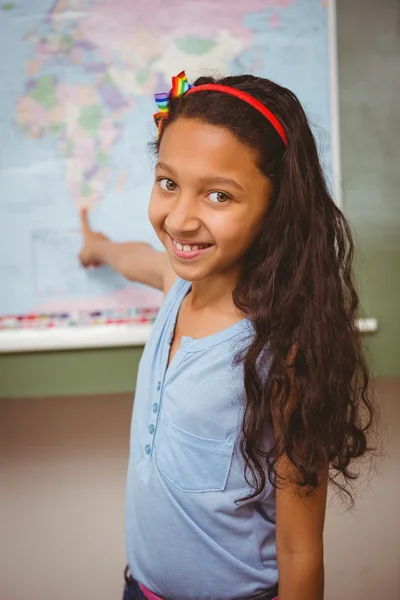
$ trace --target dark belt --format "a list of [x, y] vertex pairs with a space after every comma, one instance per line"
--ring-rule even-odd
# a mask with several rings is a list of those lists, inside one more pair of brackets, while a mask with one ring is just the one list
[[[236, 598], [233, 600], [272, 600], [278, 596], [278, 584], [272, 588], [269, 588], [267, 591], [255, 596], [243, 598]], [[135, 583], [130, 573], [128, 565], [125, 569], [124, 574], [125, 581], [127, 585]], [[163, 596], [159, 594], [155, 594], [162, 600], [173, 600]]]

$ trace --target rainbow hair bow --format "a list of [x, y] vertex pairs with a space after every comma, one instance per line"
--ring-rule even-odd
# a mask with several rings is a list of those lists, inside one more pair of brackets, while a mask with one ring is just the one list
[[169, 113], [169, 102], [170, 98], [176, 98], [185, 94], [193, 86], [188, 83], [188, 81], [184, 70], [176, 76], [172, 77], [172, 87], [169, 93], [157, 93], [154, 97], [159, 110], [154, 115], [154, 120], [158, 128], [158, 136], [160, 136], [161, 131], [164, 120], [168, 119]]

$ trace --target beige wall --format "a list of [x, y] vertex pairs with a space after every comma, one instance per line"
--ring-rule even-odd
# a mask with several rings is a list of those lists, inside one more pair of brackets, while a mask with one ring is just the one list
[[382, 410], [382, 433], [387, 439], [383, 448], [385, 455], [377, 463], [377, 473], [373, 475], [359, 488], [357, 503], [351, 512], [338, 512], [332, 503], [328, 510], [325, 532], [327, 584], [326, 600], [400, 600], [400, 395], [400, 380], [382, 380], [377, 382], [377, 395], [378, 405]]
[[[124, 563], [123, 515], [131, 401], [127, 396], [110, 397], [57, 398], [0, 401], [0, 480], [1, 500], [0, 523], [0, 600], [120, 600], [121, 574]], [[398, 600], [400, 596], [400, 532], [399, 517], [400, 495], [400, 381], [380, 381], [381, 404], [386, 407], [390, 431], [398, 436], [391, 439], [387, 456], [380, 466], [380, 475], [375, 477], [352, 513], [339, 515], [332, 505], [329, 510], [326, 531], [327, 600]]]
[[81, 397], [54, 399], [0, 400], [0, 600], [112, 600], [120, 598], [122, 571], [125, 559], [124, 538], [124, 496], [132, 399], [126, 396], [110, 397]]

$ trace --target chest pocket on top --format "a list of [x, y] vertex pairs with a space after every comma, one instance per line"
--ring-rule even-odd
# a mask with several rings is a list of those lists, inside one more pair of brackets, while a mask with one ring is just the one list
[[158, 469], [165, 478], [182, 491], [187, 492], [210, 492], [223, 491], [226, 485], [232, 459], [234, 440], [218, 440], [201, 437], [178, 427], [171, 423], [164, 421], [159, 429], [155, 447], [155, 462]]

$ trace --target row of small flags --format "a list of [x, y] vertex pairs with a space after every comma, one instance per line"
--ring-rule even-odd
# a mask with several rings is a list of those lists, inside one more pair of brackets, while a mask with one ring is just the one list
[[157, 308], [117, 308], [99, 311], [81, 312], [83, 311], [52, 313], [17, 315], [10, 315], [0, 316], [0, 330], [8, 329], [40, 329], [64, 327], [73, 327], [103, 325], [126, 325], [149, 324], [153, 323], [156, 317], [158, 310]]

